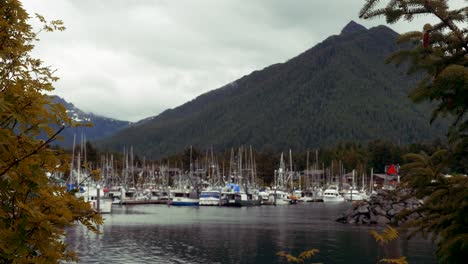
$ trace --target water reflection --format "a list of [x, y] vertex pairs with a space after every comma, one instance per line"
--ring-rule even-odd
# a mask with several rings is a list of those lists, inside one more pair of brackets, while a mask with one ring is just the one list
[[[348, 205], [333, 205], [318, 203], [304, 205], [275, 207], [269, 206], [245, 208], [201, 207], [184, 208], [155, 205], [116, 207], [112, 215], [108, 215], [104, 226], [101, 227], [103, 235], [96, 235], [82, 227], [70, 229], [66, 241], [72, 249], [79, 252], [80, 263], [281, 263], [275, 253], [285, 251], [297, 254], [307, 249], [318, 248], [320, 253], [316, 261], [327, 263], [375, 263], [377, 257], [380, 253], [377, 244], [368, 233], [369, 227], [339, 224], [331, 220]], [[400, 240], [391, 247], [392, 253], [407, 255], [411, 263], [434, 263], [433, 248], [430, 243], [421, 239], [412, 241]]]

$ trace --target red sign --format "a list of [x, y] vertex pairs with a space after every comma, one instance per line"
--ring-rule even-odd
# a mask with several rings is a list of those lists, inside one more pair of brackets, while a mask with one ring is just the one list
[[388, 167], [387, 172], [387, 174], [392, 175], [396, 175], [397, 173], [397, 171], [394, 165], [392, 164]]

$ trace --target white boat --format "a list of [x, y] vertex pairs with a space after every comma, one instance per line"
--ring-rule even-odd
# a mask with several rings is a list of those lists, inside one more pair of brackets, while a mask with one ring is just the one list
[[199, 199], [197, 195], [189, 189], [181, 189], [177, 190], [171, 190], [170, 193], [170, 198], [169, 203], [170, 205], [179, 206], [198, 206], [199, 204]]
[[[355, 180], [355, 170], [353, 170], [352, 173], [352, 184], [343, 194], [344, 198], [348, 201], [357, 201], [368, 200], [369, 197], [368, 196], [364, 190], [359, 191], [356, 189]], [[365, 185], [364, 182], [364, 175], [362, 175], [362, 187], [363, 189]]]
[[345, 198], [339, 194], [338, 187], [334, 185], [330, 185], [323, 193], [323, 202], [344, 202], [345, 200]]
[[83, 189], [83, 192], [79, 192], [76, 194], [78, 198], [79, 197], [83, 198], [84, 200], [85, 201], [90, 203], [92, 208], [97, 211], [101, 213], [111, 213], [112, 211], [112, 199], [105, 197], [105, 195], [103, 191], [99, 187], [99, 200], [98, 197], [98, 188], [85, 186]]
[[357, 201], [368, 200], [368, 196], [363, 191], [359, 191], [353, 188], [352, 188], [348, 190], [346, 190], [343, 194], [344, 198], [348, 201]]
[[220, 204], [221, 192], [217, 190], [205, 190], [207, 191], [203, 191], [200, 193], [199, 204], [201, 206], [219, 206]]
[[258, 193], [259, 197], [261, 197], [261, 204], [268, 204], [269, 202], [269, 194], [270, 190], [266, 189], [268, 190], [263, 190]]
[[286, 192], [279, 190], [271, 190], [269, 194], [269, 202], [275, 205], [281, 205], [290, 204], [290, 201], [289, 196]]
[[315, 199], [311, 196], [306, 194], [307, 195], [301, 196], [303, 197], [298, 198], [298, 202], [313, 202], [314, 200]]

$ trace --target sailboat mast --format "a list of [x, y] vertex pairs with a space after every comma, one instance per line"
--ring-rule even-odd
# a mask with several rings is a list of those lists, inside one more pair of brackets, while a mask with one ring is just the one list
[[75, 152], [75, 148], [76, 134], [74, 134], [73, 140], [72, 157], [71, 161], [70, 170], [69, 182], [70, 184], [74, 184], [73, 172], [74, 168], [74, 164], [75, 160], [74, 162], [75, 157], [74, 157]]
[[294, 188], [293, 183], [293, 177], [292, 162], [292, 152], [290, 148], [289, 153], [290, 169], [290, 178], [291, 190], [292, 192]]
[[305, 189], [307, 189], [308, 188], [310, 184], [309, 179], [310, 181], [309, 176], [309, 150], [307, 150], [307, 154], [306, 167], [305, 182], [306, 181], [305, 185]]

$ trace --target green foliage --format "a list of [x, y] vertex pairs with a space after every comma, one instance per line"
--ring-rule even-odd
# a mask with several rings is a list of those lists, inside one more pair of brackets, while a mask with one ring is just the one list
[[[409, 162], [401, 168], [404, 173], [403, 182], [414, 188], [414, 194], [419, 198], [424, 198], [424, 205], [415, 210], [422, 216], [405, 224], [413, 230], [411, 235], [420, 232], [426, 235], [430, 234], [438, 246], [437, 251], [437, 255], [442, 263], [462, 263], [468, 249], [468, 209], [468, 177], [460, 175], [444, 176], [444, 170], [446, 165], [446, 161], [450, 155], [446, 150], [440, 150], [431, 155], [425, 153], [405, 155]], [[410, 214], [414, 211], [410, 211], [405, 214]]]
[[371, 18], [377, 16], [385, 16], [390, 23], [403, 19], [411, 21], [412, 17], [423, 14], [436, 16], [440, 22], [432, 25], [428, 24], [425, 25], [429, 40], [427, 48], [420, 44], [424, 32], [410, 32], [400, 36], [399, 41], [413, 43], [409, 48], [393, 54], [388, 61], [399, 64], [406, 61], [410, 61], [410, 72], [424, 72], [428, 75], [421, 80], [411, 92], [410, 96], [415, 102], [432, 101], [438, 104], [433, 110], [431, 120], [434, 121], [437, 117], [450, 115], [454, 117], [453, 126], [451, 135], [457, 143], [466, 145], [468, 140], [468, 120], [466, 116], [468, 109], [468, 71], [466, 67], [468, 63], [468, 29], [467, 25], [468, 17], [468, 7], [453, 10], [449, 10], [446, 0], [438, 1], [421, 1], [417, 0], [403, 1], [390, 1], [386, 7], [376, 8], [378, 0], [368, 0], [359, 14], [364, 18]]
[[467, 68], [468, 62], [468, 7], [450, 10], [446, 0], [432, 1], [408, 0], [390, 0], [385, 7], [377, 7], [379, 0], [367, 0], [360, 13], [361, 18], [369, 18], [380, 16], [385, 16], [388, 23], [393, 23], [401, 19], [410, 21], [417, 15], [432, 15], [440, 21], [435, 24], [426, 24], [421, 32], [412, 32], [401, 35], [399, 42], [411, 42], [407, 49], [393, 54], [388, 61], [398, 63], [409, 62], [409, 73], [424, 72], [427, 76], [422, 79], [410, 93], [410, 97], [416, 102], [429, 101], [435, 103], [432, 113], [431, 122], [440, 117], [451, 117], [453, 121], [448, 134], [450, 146], [448, 150], [440, 150], [430, 155], [423, 152], [419, 154], [410, 154], [405, 157], [411, 161], [402, 168], [406, 175], [404, 179], [405, 183], [414, 190], [415, 195], [424, 199], [424, 205], [416, 210], [421, 216], [408, 224], [424, 234], [431, 234], [438, 244], [437, 255], [440, 262], [447, 263], [462, 263], [468, 251], [468, 177], [460, 175], [444, 176], [449, 164], [455, 164], [455, 170], [462, 171], [467, 171], [468, 137], [468, 72]]
[[[63, 242], [64, 230], [78, 221], [95, 231], [94, 224], [102, 224], [102, 218], [92, 210], [89, 204], [66, 192], [64, 188], [56, 186], [48, 174], [63, 172], [67, 169], [67, 157], [57, 149], [48, 148], [65, 126], [73, 125], [62, 105], [52, 103], [45, 93], [53, 90], [53, 82], [57, 80], [50, 68], [42, 65], [42, 61], [32, 58], [30, 54], [34, 46], [33, 42], [37, 41], [37, 35], [26, 21], [30, 18], [18, 0], [4, 0], [0, 5], [0, 158], [0, 263], [57, 263], [62, 260], [76, 259], [74, 253], [69, 251]], [[47, 22], [42, 16], [36, 16], [44, 24], [42, 31], [64, 30], [62, 21]], [[46, 140], [39, 140], [40, 135], [46, 135]], [[56, 129], [49, 124], [55, 124]]]

